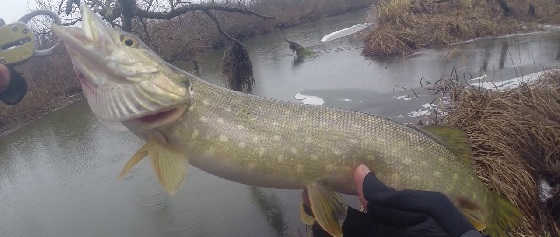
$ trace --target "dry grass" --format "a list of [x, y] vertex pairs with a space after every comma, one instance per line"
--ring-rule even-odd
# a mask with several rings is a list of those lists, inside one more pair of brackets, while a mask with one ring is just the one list
[[[365, 40], [365, 47], [363, 53], [368, 56], [378, 56], [407, 55], [420, 48], [446, 46], [453, 43], [479, 37], [501, 35], [532, 30], [537, 28], [535, 22], [554, 22], [554, 17], [559, 19], [560, 7], [552, 0], [505, 0], [511, 8], [510, 16], [504, 16], [504, 11], [496, 1], [476, 0], [452, 0], [446, 1], [424, 0], [381, 0], [374, 11], [377, 16], [377, 27], [369, 33]], [[528, 14], [531, 4], [534, 9], [535, 15]]]
[[[453, 82], [446, 89], [452, 100], [452, 106], [446, 120], [449, 125], [457, 127], [465, 131], [472, 143], [475, 169], [480, 178], [493, 189], [498, 191], [504, 195], [521, 209], [524, 215], [524, 220], [514, 234], [518, 236], [559, 236], [560, 174], [560, 72], [545, 74], [544, 80], [534, 85], [526, 85], [514, 90], [503, 92], [495, 92], [471, 88], [465, 89]], [[555, 197], [545, 204], [541, 203], [538, 196], [539, 190], [537, 183], [538, 179], [547, 179], [556, 189]]]

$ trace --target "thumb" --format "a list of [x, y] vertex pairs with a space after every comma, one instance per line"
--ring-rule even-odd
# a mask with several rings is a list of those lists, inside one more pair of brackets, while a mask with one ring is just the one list
[[358, 197], [363, 207], [367, 207], [367, 201], [363, 193], [363, 185], [365, 177], [371, 172], [369, 168], [363, 164], [360, 164], [354, 171], [353, 175], [354, 183]]

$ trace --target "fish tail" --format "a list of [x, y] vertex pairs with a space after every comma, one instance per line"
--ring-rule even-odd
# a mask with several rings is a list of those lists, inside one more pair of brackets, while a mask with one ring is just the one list
[[496, 193], [491, 193], [488, 207], [490, 208], [489, 212], [489, 216], [486, 229], [483, 231], [493, 237], [504, 237], [509, 236], [508, 232], [515, 228], [516, 225], [518, 225], [521, 219], [521, 211], [514, 205], [509, 201], [502, 197]]

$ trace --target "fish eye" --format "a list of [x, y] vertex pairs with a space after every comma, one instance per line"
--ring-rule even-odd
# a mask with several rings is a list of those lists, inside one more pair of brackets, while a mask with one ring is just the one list
[[134, 39], [128, 36], [124, 35], [122, 36], [121, 37], [121, 42], [123, 42], [126, 46], [131, 47], [136, 47], [137, 45], [137, 41]]

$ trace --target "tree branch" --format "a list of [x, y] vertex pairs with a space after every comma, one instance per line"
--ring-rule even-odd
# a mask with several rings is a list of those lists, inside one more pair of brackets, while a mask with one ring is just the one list
[[217, 18], [207, 9], [205, 10], [203, 10], [208, 17], [214, 22], [219, 32], [226, 37], [236, 43], [244, 47], [244, 46], [241, 42], [224, 31], [223, 30]]
[[70, 22], [63, 23], [60, 25], [65, 26], [71, 26], [75, 24], [80, 21], [82, 21], [82, 20], [81, 16], [80, 18], [75, 19]]
[[191, 11], [196, 11], [215, 10], [227, 12], [231, 12], [243, 14], [247, 15], [251, 15], [265, 19], [274, 19], [274, 17], [262, 15], [256, 12], [246, 9], [234, 7], [230, 7], [217, 5], [199, 4], [192, 4], [177, 8], [168, 12], [151, 12], [138, 8], [136, 10], [136, 16], [147, 18], [156, 19], [165, 19], [169, 20], [173, 18], [181, 15]]

